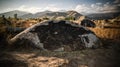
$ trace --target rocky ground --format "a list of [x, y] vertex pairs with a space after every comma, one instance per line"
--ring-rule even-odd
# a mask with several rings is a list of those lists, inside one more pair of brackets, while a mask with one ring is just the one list
[[[7, 40], [7, 33], [5, 36], [5, 33], [0, 33], [0, 67], [120, 67], [120, 46], [120, 40], [100, 39], [100, 43], [101, 42], [104, 44], [96, 48], [90, 48], [76, 49], [79, 48], [83, 41], [81, 40], [83, 39], [79, 39], [78, 35], [82, 35], [85, 33], [87, 34], [92, 33], [93, 35], [93, 32], [89, 31], [87, 31], [83, 28], [71, 27], [73, 26], [68, 25], [68, 23], [66, 27], [66, 24], [62, 25], [58, 23], [53, 23], [52, 22], [52, 27], [49, 27], [51, 24], [50, 24], [47, 26], [39, 26], [43, 28], [40, 28], [36, 29], [36, 26], [34, 32], [32, 29], [32, 34], [36, 32], [39, 34], [44, 34], [44, 36], [39, 35], [40, 39], [41, 41], [42, 39], [44, 46], [49, 50], [43, 51], [42, 51], [38, 48], [34, 47], [31, 45], [30, 45], [33, 40], [35, 39], [35, 43], [36, 43], [36, 39], [33, 35], [30, 39], [29, 36], [24, 35], [23, 38], [25, 37], [31, 40], [29, 42], [28, 44], [25, 39], [21, 39], [23, 42], [23, 44], [19, 43], [19, 38], [18, 41], [16, 44], [10, 44], [9, 41], [5, 41]], [[65, 46], [66, 51], [50, 51], [55, 48], [50, 47], [53, 46], [55, 47], [59, 45], [67, 45], [71, 44], [72, 42], [72, 46], [71, 47], [67, 47]], [[87, 42], [92, 41], [93, 43], [95, 42], [91, 40], [93, 39], [87, 39], [85, 37], [86, 41]], [[30, 33], [31, 33], [31, 31], [27, 32]], [[81, 31], [83, 32], [79, 32], [79, 30]], [[48, 27], [47, 30], [46, 27]], [[68, 28], [70, 30], [67, 30]], [[72, 38], [69, 37], [72, 36]], [[15, 39], [16, 41], [16, 36]], [[75, 50], [74, 47], [74, 46], [75, 46]], [[65, 28], [67, 27], [67, 29]], [[19, 37], [21, 37], [20, 35]], [[92, 38], [94, 39], [96, 38]], [[78, 40], [76, 40], [77, 38]], [[81, 44], [79, 45], [77, 44]], [[94, 45], [96, 45], [95, 43]], [[71, 50], [72, 48], [73, 50]], [[70, 32], [71, 31], [73, 32]]]
[[45, 51], [41, 51], [37, 49], [36, 50], [30, 49], [29, 50], [23, 49], [11, 49], [5, 50], [7, 49], [1, 49], [0, 56], [0, 67], [120, 67], [120, 52], [119, 54], [120, 50], [120, 44], [119, 40], [112, 40], [104, 39], [103, 42], [104, 46], [100, 48], [96, 49], [86, 49], [78, 51], [64, 52], [59, 52]]

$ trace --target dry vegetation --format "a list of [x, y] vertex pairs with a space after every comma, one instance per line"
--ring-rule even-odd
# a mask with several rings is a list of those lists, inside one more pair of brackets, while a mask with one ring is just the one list
[[90, 28], [90, 30], [92, 30], [98, 37], [108, 39], [119, 39], [120, 41], [120, 17], [117, 17], [117, 18], [105, 20], [95, 20], [94, 23], [96, 24], [96, 28]]
[[89, 28], [94, 32], [95, 32], [96, 35], [101, 38], [112, 39], [120, 39], [120, 29], [118, 28]]
[[[5, 42], [3, 40], [0, 42], [0, 46], [3, 45], [4, 45], [5, 48], [1, 47], [0, 48], [1, 51], [0, 56], [0, 67], [120, 67], [120, 49], [120, 41], [119, 43], [120, 37], [120, 28], [101, 28], [95, 27], [97, 28], [90, 28], [98, 37], [102, 38], [102, 39], [104, 46], [102, 48], [96, 49], [88, 49], [79, 51], [69, 52], [42, 52], [36, 49], [32, 50], [28, 50], [28, 48], [24, 49], [21, 48], [20, 50], [15, 49], [11, 49], [14, 51], [6, 50], [6, 49], [10, 49], [8, 47], [6, 48], [6, 45], [4, 43], [2, 44], [1, 42]], [[6, 27], [5, 27], [1, 25], [0, 32], [1, 37], [5, 35], [5, 37], [2, 38], [9, 37], [10, 37], [11, 32], [9, 35], [6, 31]], [[116, 40], [108, 40], [110, 39], [118, 39]], [[4, 34], [8, 34], [6, 35]], [[11, 36], [13, 36], [12, 34]], [[26, 24], [27, 26], [27, 23]]]

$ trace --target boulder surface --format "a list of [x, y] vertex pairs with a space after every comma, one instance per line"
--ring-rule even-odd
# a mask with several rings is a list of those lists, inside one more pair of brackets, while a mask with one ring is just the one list
[[60, 20], [62, 21], [44, 21], [36, 24], [28, 28], [22, 32], [18, 34], [10, 40], [11, 45], [12, 44], [23, 45], [29, 45], [42, 50], [61, 51], [71, 51], [78, 50], [86, 48], [96, 48], [100, 46], [101, 44], [101, 42], [99, 38], [91, 31], [87, 28], [73, 23], [68, 21], [64, 21]]

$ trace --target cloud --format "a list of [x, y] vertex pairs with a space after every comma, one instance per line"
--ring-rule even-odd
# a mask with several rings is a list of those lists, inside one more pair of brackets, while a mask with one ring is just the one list
[[84, 5], [86, 4], [78, 5], [76, 6], [74, 10], [75, 10], [80, 13], [94, 13], [98, 12], [98, 11], [101, 7], [96, 6], [101, 4], [99, 3], [95, 4], [91, 4], [90, 6]]
[[120, 0], [115, 0], [114, 3], [120, 3]]
[[17, 10], [29, 12], [34, 13], [41, 11], [42, 8], [34, 7], [29, 7], [25, 5], [23, 5], [18, 8], [17, 9]]
[[119, 6], [120, 6], [120, 4], [116, 5]]
[[120, 11], [119, 7], [120, 9], [120, 4], [115, 5], [117, 4], [111, 4], [108, 2], [104, 3], [106, 4], [101, 3], [97, 3], [89, 5], [88, 6], [84, 4], [80, 5], [77, 5], [74, 10], [75, 10], [81, 13], [105, 13], [112, 12], [116, 12]]
[[120, 11], [120, 4], [116, 2], [120, 1], [120, 0], [117, 1], [117, 0], [114, 1], [118, 4], [113, 3], [115, 4], [112, 3], [112, 4], [108, 2], [104, 3], [100, 3], [100, 2], [88, 5], [84, 4], [79, 4], [74, 7], [69, 6], [72, 8], [66, 8], [66, 9], [63, 7], [58, 7], [57, 4], [49, 4], [43, 7], [43, 6], [40, 7], [34, 6], [22, 5], [17, 8], [8, 8], [4, 10], [0, 11], [3, 12], [9, 11], [16, 10], [24, 11], [32, 13], [41, 12], [47, 10], [54, 11], [67, 10], [67, 11], [70, 10], [74, 10], [80, 13], [105, 13], [112, 12], [116, 12]]
[[55, 6], [57, 5], [53, 4], [50, 4], [44, 7], [33, 7], [32, 5], [32, 7], [25, 5], [23, 5], [17, 8], [8, 8], [4, 10], [0, 11], [2, 12], [6, 12], [10, 11], [17, 10], [28, 12], [33, 13], [41, 12], [47, 10], [51, 11], [55, 12], [53, 11], [58, 11], [62, 9]]
[[59, 8], [55, 6], [57, 5], [53, 4], [51, 4], [42, 9], [45, 10], [56, 11], [62, 10]]
[[88, 12], [86, 11], [90, 9], [86, 6], [84, 5], [86, 4], [81, 4], [83, 5], [77, 5], [74, 10], [75, 10], [81, 13], [82, 12]]
[[59, 11], [61, 9], [54, 6], [56, 5], [53, 4], [51, 4], [45, 7], [29, 7], [25, 5], [23, 5], [18, 8], [17, 9], [17, 10], [29, 12], [33, 13], [40, 12], [47, 10], [54, 11]]

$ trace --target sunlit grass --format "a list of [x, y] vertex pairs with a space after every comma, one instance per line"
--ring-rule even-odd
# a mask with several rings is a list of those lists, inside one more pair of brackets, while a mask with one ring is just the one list
[[96, 35], [101, 38], [114, 39], [120, 39], [120, 29], [112, 28], [89, 28], [94, 32], [95, 32]]

